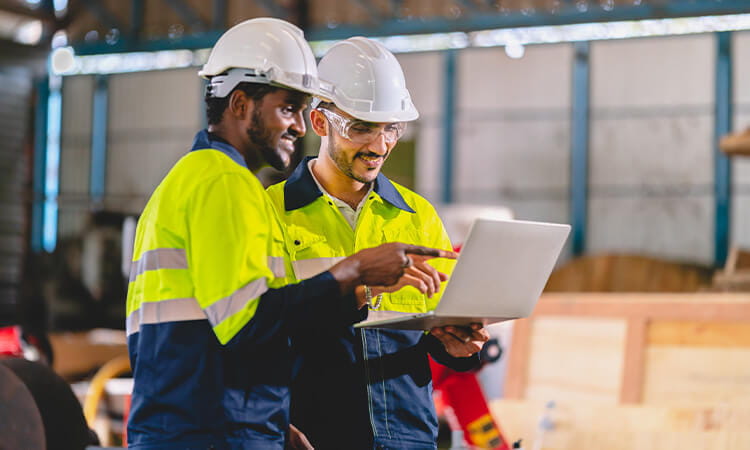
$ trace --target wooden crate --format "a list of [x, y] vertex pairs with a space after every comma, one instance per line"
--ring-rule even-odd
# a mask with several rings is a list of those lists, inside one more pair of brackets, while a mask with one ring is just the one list
[[515, 322], [504, 387], [505, 397], [493, 403], [492, 409], [509, 439], [523, 438], [533, 441], [546, 402], [554, 400], [556, 429], [546, 434], [543, 450], [651, 449], [750, 449], [750, 294], [729, 293], [659, 294], [649, 293], [545, 293], [532, 316]]
[[582, 256], [571, 261], [553, 272], [545, 288], [545, 292], [695, 292], [710, 287], [714, 271], [712, 267], [670, 261], [639, 255], [617, 254], [600, 254]]

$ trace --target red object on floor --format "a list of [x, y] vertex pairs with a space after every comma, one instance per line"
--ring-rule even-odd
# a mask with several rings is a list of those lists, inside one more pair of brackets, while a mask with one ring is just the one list
[[131, 408], [131, 402], [132, 398], [130, 393], [124, 397], [123, 425], [122, 438], [123, 446], [127, 446], [127, 428], [130, 410]]
[[23, 357], [22, 336], [21, 328], [18, 326], [10, 326], [8, 327], [0, 327], [0, 356]]
[[504, 438], [499, 427], [494, 421], [489, 410], [487, 402], [475, 372], [457, 372], [439, 364], [430, 359], [430, 364], [433, 376], [433, 388], [440, 391], [444, 405], [451, 407], [463, 431], [467, 443], [482, 448], [498, 450], [510, 450], [510, 446]]

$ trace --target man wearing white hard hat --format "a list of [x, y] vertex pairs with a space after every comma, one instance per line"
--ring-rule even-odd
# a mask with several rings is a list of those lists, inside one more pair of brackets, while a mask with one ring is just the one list
[[209, 80], [206, 96], [208, 128], [196, 134], [192, 150], [176, 163], [153, 193], [137, 225], [127, 302], [127, 333], [134, 385], [128, 428], [128, 446], [138, 449], [283, 448], [288, 425], [289, 389], [293, 366], [289, 335], [305, 320], [317, 320], [332, 326], [345, 326], [366, 315], [363, 296], [357, 297], [353, 290], [359, 284], [396, 284], [407, 267], [431, 256], [455, 256], [445, 252], [403, 244], [383, 246], [355, 254], [319, 276], [291, 285], [282, 231], [275, 209], [254, 173], [266, 164], [282, 170], [289, 164], [295, 140], [306, 132], [302, 115], [310, 94], [319, 94], [319, 83], [313, 55], [299, 28], [279, 19], [260, 18], [243, 22], [228, 30], [218, 41], [200, 75]]
[[[322, 137], [318, 157], [305, 159], [286, 182], [269, 187], [269, 193], [281, 215], [296, 279], [310, 279], [353, 252], [387, 242], [398, 241], [448, 250], [452, 247], [443, 226], [433, 207], [421, 196], [393, 182], [380, 170], [409, 123], [419, 117], [411, 100], [399, 62], [381, 43], [357, 36], [335, 44], [320, 61], [318, 68], [325, 97], [331, 100], [318, 103], [309, 115], [313, 130]], [[302, 330], [293, 336], [293, 351], [300, 357], [299, 371], [292, 388], [292, 422], [304, 435], [295, 435], [297, 447], [325, 449], [410, 448], [436, 448], [437, 421], [433, 404], [428, 356], [458, 371], [478, 367], [478, 353], [489, 334], [478, 324], [469, 329], [454, 327], [434, 328], [431, 332], [354, 328], [348, 325], [326, 328], [324, 332]], [[441, 284], [452, 269], [451, 261], [416, 262], [398, 284], [390, 287], [366, 284], [360, 288], [366, 298], [370, 317], [398, 313], [419, 313], [434, 309], [439, 300]]]

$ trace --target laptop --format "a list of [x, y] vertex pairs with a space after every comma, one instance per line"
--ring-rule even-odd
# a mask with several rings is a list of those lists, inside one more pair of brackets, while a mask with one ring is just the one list
[[570, 231], [570, 225], [516, 220], [496, 220], [479, 218], [474, 222], [437, 308], [433, 311], [419, 314], [384, 311], [370, 311], [368, 319], [353, 325], [358, 328], [381, 328], [427, 330], [437, 326], [466, 326], [475, 322], [485, 325], [530, 316], [556, 263]]

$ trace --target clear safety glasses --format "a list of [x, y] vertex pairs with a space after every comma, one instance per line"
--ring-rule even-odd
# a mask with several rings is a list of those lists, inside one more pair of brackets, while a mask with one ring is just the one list
[[395, 144], [403, 135], [406, 129], [406, 122], [397, 122], [382, 124], [364, 121], [357, 119], [351, 119], [344, 117], [337, 113], [324, 108], [318, 108], [341, 136], [357, 144], [367, 144], [372, 142], [382, 134], [388, 144]]

